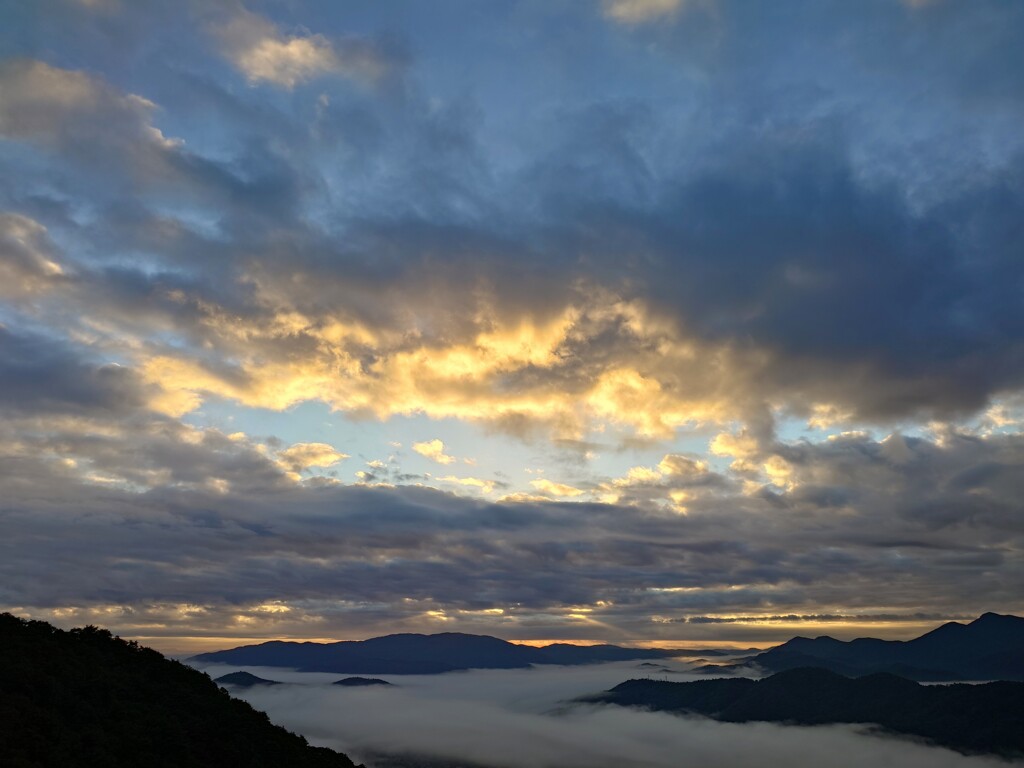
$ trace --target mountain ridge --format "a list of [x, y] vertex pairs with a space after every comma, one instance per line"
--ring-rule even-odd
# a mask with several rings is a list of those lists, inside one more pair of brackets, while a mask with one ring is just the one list
[[325, 643], [273, 641], [196, 655], [189, 662], [220, 663], [247, 666], [288, 667], [310, 672], [327, 672], [363, 675], [384, 674], [433, 674], [470, 669], [519, 669], [545, 664], [578, 665], [614, 661], [670, 658], [676, 656], [716, 655], [712, 650], [630, 648], [606, 644], [586, 646], [558, 643], [540, 647], [515, 644], [492, 636], [450, 632], [433, 634], [400, 633], [357, 641], [350, 640]]
[[758, 680], [746, 678], [724, 678], [686, 682], [672, 682], [646, 679], [624, 681], [608, 691], [576, 700], [582, 703], [612, 704], [680, 714], [694, 714], [725, 722], [741, 723], [755, 721], [808, 725], [847, 723], [875, 725], [887, 732], [923, 738], [936, 745], [949, 747], [967, 754], [986, 753], [1012, 758], [1024, 756], [1024, 683], [1003, 681], [978, 684], [924, 685], [886, 672], [851, 678], [820, 668], [795, 668]]
[[[888, 672], [922, 682], [945, 682], [957, 680], [1024, 680], [1024, 617], [987, 612], [968, 624], [948, 622], [916, 638], [904, 641], [892, 641], [873, 638], [859, 638], [849, 641], [841, 641], [826, 635], [813, 638], [799, 636], [750, 658], [741, 664], [725, 667], [721, 671], [735, 671], [739, 669], [758, 669], [777, 672], [814, 665], [849, 677]], [[713, 666], [703, 670], [714, 673]]]

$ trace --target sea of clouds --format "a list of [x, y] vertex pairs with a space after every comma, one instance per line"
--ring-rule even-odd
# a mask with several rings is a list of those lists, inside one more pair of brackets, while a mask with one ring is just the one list
[[298, 672], [276, 668], [211, 665], [200, 667], [214, 678], [237, 669], [290, 684], [231, 691], [269, 714], [272, 721], [307, 737], [311, 743], [332, 747], [369, 766], [391, 764], [387, 756], [410, 755], [434, 758], [447, 765], [474, 764], [496, 768], [758, 768], [766, 766], [856, 768], [867, 765], [879, 768], [984, 768], [1006, 764], [993, 758], [967, 756], [907, 739], [873, 734], [861, 726], [783, 726], [765, 723], [737, 724], [615, 707], [571, 704], [573, 698], [607, 689], [627, 679], [647, 676], [676, 680], [698, 679], [686, 672], [686, 665], [669, 663], [670, 672], [653, 671], [632, 661], [579, 667], [544, 666], [525, 670], [477, 670], [429, 676], [383, 676], [393, 687], [347, 688], [330, 684], [346, 675]]

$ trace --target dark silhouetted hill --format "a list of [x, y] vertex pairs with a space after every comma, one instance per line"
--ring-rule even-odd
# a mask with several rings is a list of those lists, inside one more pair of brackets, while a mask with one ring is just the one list
[[344, 754], [308, 745], [305, 739], [271, 723], [265, 714], [230, 696], [207, 676], [150, 649], [114, 637], [108, 632], [91, 626], [64, 632], [44, 622], [23, 620], [8, 614], [0, 614], [0, 763], [6, 768], [78, 767], [129, 768], [268, 768], [282, 766], [306, 768], [352, 768], [353, 764]]
[[514, 644], [494, 637], [457, 633], [430, 634], [398, 634], [358, 641], [327, 643], [274, 641], [194, 656], [190, 661], [252, 666], [290, 667], [305, 671], [330, 672], [364, 675], [383, 674], [432, 674], [476, 668], [499, 669], [525, 668], [535, 664], [577, 665], [611, 661], [626, 661], [708, 653], [698, 651], [630, 648], [608, 645], [581, 646], [562, 644], [534, 647]]
[[383, 686], [391, 686], [392, 684], [384, 680], [377, 678], [355, 677], [349, 677], [334, 682], [333, 685], [352, 687]]
[[889, 641], [867, 638], [845, 642], [829, 637], [808, 638], [798, 637], [753, 657], [747, 664], [773, 672], [809, 666], [824, 668], [850, 677], [876, 673], [889, 673], [920, 681], [989, 680], [1024, 680], [1024, 617], [987, 613], [968, 624], [951, 622], [910, 641]]
[[213, 681], [221, 685], [230, 685], [238, 687], [267, 686], [270, 685], [279, 685], [280, 681], [275, 681], [262, 678], [247, 672], [239, 671], [240, 672], [230, 673], [217, 678]]
[[823, 669], [803, 668], [782, 672], [761, 680], [741, 678], [677, 682], [631, 679], [606, 692], [580, 700], [679, 713], [701, 714], [723, 722], [763, 721], [807, 725], [842, 723], [874, 724], [894, 733], [916, 736], [967, 753], [993, 753], [1009, 757], [1024, 756], [1024, 682], [995, 682], [982, 684], [924, 685], [890, 674], [876, 674], [852, 679]]

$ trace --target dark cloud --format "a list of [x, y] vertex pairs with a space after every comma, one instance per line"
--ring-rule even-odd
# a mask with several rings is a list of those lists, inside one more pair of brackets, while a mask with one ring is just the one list
[[[3, 411], [0, 601], [37, 610], [126, 611], [124, 621], [203, 631], [373, 632], [401, 627], [500, 630], [509, 636], [667, 637], [677, 616], [967, 616], [981, 594], [1003, 610], [1020, 610], [1022, 436], [1012, 416], [961, 421], [1019, 399], [1024, 381], [1022, 88], [1021, 9], [1005, 2], [714, 3], [656, 24], [619, 24], [596, 4], [527, 3], [471, 11], [461, 3], [406, 7], [388, 18], [362, 8], [333, 9], [316, 28], [318, 5], [111, 3], [107, 8], [51, 0], [12, 11], [0, 73], [0, 407]], [[281, 411], [319, 400], [345, 416], [459, 419], [575, 454], [560, 466], [577, 480], [547, 487], [613, 503], [563, 504], [519, 496], [496, 504], [410, 486], [429, 477], [397, 465], [364, 476], [400, 487], [344, 486], [282, 456], [286, 442], [197, 425], [203, 402]], [[616, 478], [588, 476], [589, 454], [653, 445], [689, 428], [732, 431], [708, 457], [683, 457]], [[894, 434], [793, 438], [793, 418], [853, 429], [883, 422]], [[228, 42], [218, 30], [236, 18], [246, 29]]]
[[[678, 324], [678, 333], [732, 349], [737, 359], [731, 396], [747, 419], [764, 401], [783, 402], [799, 415], [807, 401], [830, 402], [865, 420], [955, 416], [979, 410], [994, 396], [1019, 389], [1024, 371], [1024, 331], [1014, 289], [1024, 280], [1013, 246], [1022, 210], [1020, 162], [1008, 157], [996, 168], [974, 169], [925, 209], [908, 197], [908, 184], [866, 173], [857, 127], [879, 104], [834, 104], [839, 89], [862, 95], [866, 86], [850, 71], [866, 50], [879, 50], [892, 60], [874, 67], [897, 73], [896, 87], [911, 88], [923, 74], [911, 66], [912, 54], [934, 66], [933, 78], [954, 77], [927, 40], [952, 42], [952, 18], [974, 20], [985, 39], [1000, 41], [1017, 16], [1000, 8], [910, 10], [892, 2], [871, 12], [891, 20], [905, 40], [887, 50], [868, 38], [867, 26], [843, 10], [795, 6], [784, 14], [732, 3], [720, 9], [720, 45], [737, 49], [735, 66], [710, 65], [710, 88], [688, 87], [682, 112], [687, 130], [670, 134], [671, 121], [681, 118], [645, 96], [557, 106], [545, 115], [545, 138], [514, 171], [499, 169], [482, 122], [485, 99], [457, 98], [440, 106], [414, 90], [395, 100], [333, 91], [322, 106], [313, 137], [301, 128], [305, 115], [259, 104], [195, 74], [173, 75], [204, 94], [222, 127], [243, 140], [215, 159], [157, 130], [155, 107], [91, 74], [24, 59], [7, 63], [4, 76], [18, 87], [7, 98], [6, 135], [59, 148], [82, 163], [129, 161], [136, 185], [149, 185], [147, 206], [214, 206], [218, 236], [198, 236], [194, 209], [176, 220], [139, 210], [137, 224], [108, 229], [124, 216], [104, 214], [101, 229], [77, 230], [76, 236], [128, 255], [141, 246], [168, 269], [213, 270], [223, 276], [221, 303], [253, 311], [252, 297], [224, 286], [256, 275], [265, 289], [314, 314], [331, 307], [395, 330], [418, 316], [435, 339], [475, 335], [480, 329], [468, 322], [488, 285], [497, 314], [539, 318], [564, 308], [567, 288], [583, 279], [649, 305]], [[818, 44], [802, 44], [777, 68], [758, 67], [803, 18], [828, 34], [853, 36], [822, 77], [827, 83], [799, 98], [777, 98], [778, 82], [791, 92], [798, 74], [787, 67], [816, 53]], [[580, 366], [504, 382], [505, 387], [578, 386], [610, 362], [630, 357], [611, 333], [566, 350]], [[997, 78], [999, 50], [957, 41], [974, 70]], [[73, 98], [47, 100], [31, 79], [59, 82]], [[664, 387], [692, 387], [691, 375], [655, 371]], [[359, 181], [354, 197], [338, 187], [350, 167]], [[1012, 89], [1003, 89], [997, 103], [1014, 105]], [[142, 299], [153, 290], [139, 283], [134, 289]], [[681, 21], [671, 34], [692, 34]], [[357, 149], [338, 152], [338, 140]], [[740, 105], [753, 114], [729, 114]], [[325, 167], [324, 152], [339, 164]]]
[[931, 613], [915, 613], [911, 614], [859, 614], [855, 615], [833, 614], [793, 614], [762, 616], [732, 617], [728, 616], [713, 617], [709, 616], [692, 616], [675, 620], [682, 623], [705, 624], [727, 624], [761, 622], [803, 623], [854, 622], [901, 622], [908, 621], [921, 622], [971, 620], [977, 617], [953, 616]]
[[[181, 440], [168, 427], [110, 439], [60, 437], [61, 450], [109, 474], [128, 463], [123, 451], [137, 454], [129, 479], [145, 485], [147, 473], [164, 472], [152, 490], [138, 494], [53, 476], [40, 488], [23, 485], [27, 459], [11, 463], [5, 478], [4, 599], [37, 607], [192, 603], [209, 607], [209, 614], [190, 623], [196, 630], [211, 629], [235, 612], [273, 601], [290, 607], [272, 620], [285, 627], [345, 596], [334, 630], [362, 635], [399, 625], [469, 629], [492, 625], [479, 611], [505, 610], [499, 630], [511, 637], [529, 636], [541, 626], [556, 636], [574, 632], [616, 640], [657, 633], [670, 616], [693, 610], [760, 615], [771, 605], [845, 605], [862, 620], [878, 620], [878, 601], [897, 609], [887, 616], [921, 624], [938, 609], [946, 615], [970, 615], [980, 593], [995, 605], [1016, 606], [1017, 564], [1024, 531], [1015, 512], [1021, 448], [1019, 436], [987, 441], [950, 437], [942, 444], [919, 439], [908, 458], [887, 442], [851, 441], [790, 455], [798, 486], [772, 496], [779, 504], [734, 493], [691, 500], [688, 515], [608, 505], [517, 503], [490, 504], [427, 489], [290, 485], [265, 455], [210, 431]], [[802, 488], [847, 482], [859, 488], [839, 512]], [[1005, 467], [1006, 483], [990, 483], [983, 495], [958, 477]], [[566, 619], [582, 609], [599, 624]], [[72, 540], [59, 534], [73, 520], [76, 534]], [[224, 488], [252, 490], [209, 490], [212, 479], [225, 481]], [[803, 620], [833, 620], [814, 610]], [[363, 608], [376, 605], [385, 613], [364, 615]], [[442, 623], [427, 612], [448, 612]], [[62, 507], [74, 497], [74, 511]]]
[[0, 326], [0, 406], [9, 416], [36, 414], [50, 415], [87, 413], [109, 417], [122, 415], [142, 405], [145, 399], [144, 387], [131, 370], [111, 364], [99, 365], [81, 359], [77, 350], [64, 343], [42, 335], [27, 333], [16, 333]]

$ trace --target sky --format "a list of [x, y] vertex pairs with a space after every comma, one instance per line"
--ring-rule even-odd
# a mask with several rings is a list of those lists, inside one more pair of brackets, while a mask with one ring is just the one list
[[357, 639], [394, 632], [474, 631], [516, 641], [761, 646], [799, 634], [904, 638], [988, 611], [1024, 613], [1024, 76], [1024, 4], [1005, 0], [544, 0], [342, 2], [331, 0], [0, 0], [0, 609], [69, 626], [94, 623], [175, 653], [272, 638]]

